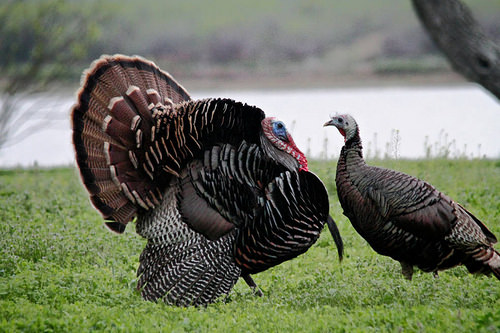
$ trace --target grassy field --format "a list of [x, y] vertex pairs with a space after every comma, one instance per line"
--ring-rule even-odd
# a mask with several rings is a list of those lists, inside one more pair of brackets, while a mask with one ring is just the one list
[[[500, 282], [493, 278], [470, 275], [461, 267], [442, 272], [438, 278], [417, 271], [412, 282], [402, 279], [398, 263], [375, 254], [356, 233], [342, 212], [336, 197], [334, 181], [335, 162], [312, 162], [312, 169], [327, 183], [331, 201], [331, 212], [338, 224], [345, 243], [345, 260], [339, 264], [334, 244], [326, 230], [316, 244], [305, 255], [253, 277], [266, 294], [263, 298], [254, 297], [244, 282], [239, 282], [227, 300], [202, 308], [179, 308], [143, 301], [135, 288], [139, 255], [145, 243], [130, 226], [124, 235], [116, 235], [106, 230], [99, 215], [91, 207], [74, 169], [64, 168], [45, 170], [0, 170], [0, 332], [25, 331], [47, 332], [90, 331], [145, 331], [185, 332], [228, 331], [257, 332], [352, 332], [381, 331], [470, 332], [474, 331], [500, 332]], [[496, 235], [500, 237], [500, 161], [480, 160], [415, 160], [371, 161], [379, 165], [398, 169], [425, 179], [459, 201], [485, 222]]]

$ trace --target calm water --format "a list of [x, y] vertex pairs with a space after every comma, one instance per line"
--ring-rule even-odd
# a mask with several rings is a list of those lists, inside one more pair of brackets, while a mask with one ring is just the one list
[[[322, 126], [328, 119], [328, 115], [335, 112], [352, 114], [359, 124], [366, 155], [383, 157], [414, 158], [425, 157], [429, 152], [434, 155], [447, 150], [451, 158], [456, 156], [500, 158], [500, 103], [479, 87], [472, 85], [453, 87], [360, 88], [300, 90], [250, 91], [192, 91], [193, 98], [226, 97], [258, 106], [264, 110], [268, 116], [274, 116], [284, 121], [292, 133], [296, 143], [310, 157], [337, 157], [343, 144], [342, 138], [335, 128]], [[69, 111], [74, 101], [73, 95], [60, 98], [43, 97], [26, 103], [44, 106], [35, 109], [41, 119], [46, 113], [55, 121], [41, 125], [42, 129], [34, 131], [23, 140], [0, 151], [0, 167], [30, 166], [36, 163], [41, 166], [66, 165], [74, 163], [69, 118]]]

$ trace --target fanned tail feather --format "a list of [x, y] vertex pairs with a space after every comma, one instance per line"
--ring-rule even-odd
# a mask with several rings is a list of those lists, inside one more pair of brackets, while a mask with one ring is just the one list
[[148, 209], [155, 207], [161, 198], [162, 179], [153, 179], [154, 168], [150, 159], [157, 159], [155, 152], [138, 151], [142, 146], [142, 142], [150, 142], [154, 134], [152, 113], [154, 107], [160, 104], [170, 105], [190, 100], [190, 94], [167, 73], [162, 71], [153, 63], [139, 57], [129, 57], [120, 55], [102, 57], [93, 63], [84, 76], [81, 89], [78, 94], [78, 102], [72, 109], [73, 140], [78, 164], [83, 182], [90, 194], [92, 202], [106, 220], [117, 221], [106, 224], [115, 231], [123, 232], [126, 223], [133, 219], [139, 208]]

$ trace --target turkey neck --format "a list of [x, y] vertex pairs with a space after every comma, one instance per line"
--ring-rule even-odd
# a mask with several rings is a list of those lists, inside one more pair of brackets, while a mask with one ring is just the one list
[[340, 158], [339, 157], [337, 172], [344, 170], [349, 172], [351, 171], [347, 170], [353, 168], [352, 172], [359, 168], [362, 168], [366, 166], [366, 164], [363, 158], [363, 154], [362, 149], [363, 149], [361, 140], [358, 131], [355, 136], [347, 140], [341, 151]]
[[338, 196], [345, 212], [356, 208], [350, 206], [349, 202], [357, 202], [362, 201], [362, 189], [369, 180], [367, 177], [367, 166], [363, 158], [362, 144], [358, 133], [352, 139], [347, 140], [341, 152], [337, 166], [336, 177], [336, 183]]
[[358, 222], [355, 213], [364, 208], [363, 189], [368, 181], [367, 172], [368, 167], [363, 159], [362, 144], [358, 133], [354, 137], [347, 141], [342, 149], [337, 166], [336, 179], [337, 194], [345, 215], [349, 218], [353, 226], [360, 234], [364, 235], [365, 231]]

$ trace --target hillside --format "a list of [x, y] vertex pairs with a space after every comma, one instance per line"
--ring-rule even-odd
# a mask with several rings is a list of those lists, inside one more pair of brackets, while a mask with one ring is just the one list
[[[6, 15], [5, 38], [0, 39], [0, 51], [14, 49], [19, 58], [36, 51], [30, 43], [30, 35], [9, 38], [8, 29], [25, 20], [33, 19], [34, 33], [50, 22], [51, 18], [34, 19], [32, 15], [36, 3], [52, 2], [55, 10], [61, 6], [61, 15], [70, 14], [72, 5], [86, 15], [91, 26], [85, 28], [93, 38], [89, 45], [81, 45], [70, 51], [84, 58], [73, 68], [65, 68], [65, 75], [75, 80], [90, 61], [105, 53], [138, 54], [152, 59], [184, 82], [188, 79], [196, 81], [202, 86], [208, 86], [215, 81], [233, 81], [254, 82], [260, 79], [280, 84], [293, 82], [298, 86], [312, 83], [318, 86], [356, 82], [365, 82], [376, 76], [382, 79], [402, 74], [405, 80], [417, 75], [430, 74], [445, 81], [456, 80], [456, 76], [450, 75], [450, 68], [425, 34], [415, 16], [410, 1], [393, 0], [311, 1], [258, 0], [250, 2], [241, 0], [191, 1], [176, 0], [162, 1], [151, 0], [135, 1], [131, 0], [75, 1], [44, 0], [46, 1], [7, 2], [0, 6], [12, 12]], [[500, 41], [500, 2], [488, 0], [466, 0], [468, 4], [491, 37]], [[61, 27], [51, 27], [54, 34], [61, 34]], [[56, 44], [58, 35], [48, 41]], [[3, 52], [0, 61], [9, 54]], [[71, 25], [70, 20], [65, 23], [65, 27]], [[16, 46], [9, 49], [9, 43]]]

